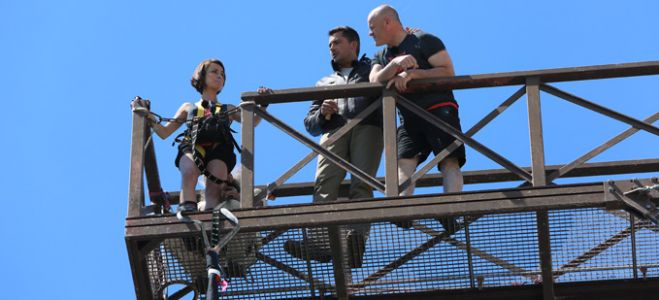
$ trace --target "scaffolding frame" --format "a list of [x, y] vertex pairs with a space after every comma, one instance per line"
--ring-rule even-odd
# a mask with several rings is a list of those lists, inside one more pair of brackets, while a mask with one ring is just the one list
[[[659, 159], [653, 159], [587, 163], [591, 159], [640, 130], [659, 136], [659, 129], [652, 124], [659, 118], [659, 111], [641, 121], [549, 85], [554, 82], [638, 76], [659, 74], [659, 61], [647, 62], [490, 74], [410, 81], [410, 88], [415, 92], [517, 85], [524, 85], [465, 133], [458, 131], [414, 105], [403, 96], [384, 88], [381, 84], [360, 84], [340, 86], [278, 90], [266, 95], [249, 92], [242, 94], [241, 204], [245, 209], [235, 211], [244, 231], [274, 230], [263, 242], [271, 241], [291, 228], [369, 223], [396, 220], [416, 220], [450, 215], [470, 216], [470, 222], [465, 219], [464, 228], [481, 216], [490, 213], [535, 212], [538, 251], [542, 281], [540, 293], [544, 299], [555, 299], [558, 290], [562, 293], [575, 287], [569, 284], [556, 284], [554, 280], [641, 229], [657, 230], [625, 214], [615, 214], [629, 222], [629, 226], [554, 271], [552, 261], [549, 211], [590, 207], [617, 209], [623, 208], [621, 201], [608, 192], [607, 183], [555, 185], [554, 180], [558, 178], [652, 172], [659, 172]], [[369, 112], [381, 107], [384, 116], [385, 178], [374, 178], [314, 142], [256, 105], [295, 102], [319, 99], [382, 95], [382, 100], [369, 108]], [[419, 169], [413, 176], [418, 182], [417, 186], [441, 185], [441, 176], [425, 174], [459, 145], [465, 144], [501, 165], [504, 169], [464, 172], [465, 184], [510, 181], [523, 181], [519, 188], [446, 194], [437, 194], [398, 198], [398, 194], [409, 182], [398, 183], [395, 140], [395, 108], [398, 104], [425, 118], [432, 124], [456, 137], [455, 143]], [[166, 239], [190, 235], [191, 228], [170, 216], [146, 216], [147, 212], [159, 211], [165, 200], [160, 186], [154, 147], [144, 119], [134, 113], [132, 135], [128, 214], [126, 222], [126, 240], [137, 297], [141, 299], [154, 299], [146, 272], [147, 256]], [[540, 95], [541, 91], [632, 126], [583, 155], [564, 165], [550, 166], [545, 165]], [[317, 155], [323, 155], [384, 194], [384, 198], [361, 201], [343, 201], [331, 203], [274, 207], [257, 207], [268, 196], [310, 195], [313, 183], [284, 183]], [[262, 193], [254, 194], [254, 115], [258, 115], [311, 149], [311, 153], [270, 184], [261, 187]], [[531, 167], [520, 167], [471, 137], [526, 94], [527, 98], [531, 162]], [[416, 248], [356, 285], [348, 276], [336, 276], [351, 273], [345, 266], [343, 248], [336, 246], [333, 264], [335, 297], [339, 299], [368, 299], [368, 296], [353, 296], [354, 291], [382, 277], [440, 242], [451, 244], [512, 271], [523, 274], [516, 266], [417, 222], [413, 228], [430, 236], [427, 243]], [[296, 269], [258, 252], [258, 259], [299, 278], [310, 279]], [[441, 291], [408, 292], [399, 296], [408, 299], [414, 294], [415, 299], [446, 293]], [[334, 141], [364, 118], [366, 111], [344, 126], [335, 136]], [[481, 292], [471, 274], [472, 288], [464, 291], [465, 298]], [[145, 190], [143, 184], [145, 173], [151, 204], [145, 203]], [[509, 287], [515, 290], [538, 294], [537, 288]], [[201, 213], [196, 216], [209, 226], [210, 214]], [[632, 189], [626, 182], [616, 182], [617, 186]], [[606, 286], [596, 286], [592, 290], [606, 290]], [[344, 183], [340, 191], [346, 192], [348, 183]], [[633, 279], [640, 278], [635, 267]], [[494, 296], [498, 291], [489, 289]]]

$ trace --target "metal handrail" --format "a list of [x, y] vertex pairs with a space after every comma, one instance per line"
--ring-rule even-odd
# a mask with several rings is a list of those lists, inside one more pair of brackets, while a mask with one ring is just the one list
[[[518, 85], [525, 85], [526, 89], [520, 89], [484, 118], [465, 134], [456, 131], [454, 135], [457, 139], [447, 150], [443, 151], [413, 175], [414, 180], [419, 179], [443, 158], [467, 140], [468, 144], [500, 164], [523, 179], [535, 185], [544, 185], [574, 169], [626, 137], [624, 133], [569, 164], [565, 165], [561, 172], [554, 172], [548, 179], [545, 175], [544, 150], [540, 118], [539, 91], [548, 92], [558, 97], [629, 124], [635, 128], [659, 135], [659, 129], [651, 124], [655, 118], [649, 118], [643, 121], [627, 116], [557, 89], [546, 84], [553, 82], [650, 75], [659, 74], [659, 61], [643, 62], [541, 70], [436, 78], [410, 81], [409, 92], [427, 92], [443, 90]], [[485, 126], [525, 93], [529, 96], [529, 129], [532, 143], [531, 148], [532, 172], [528, 173], [470, 137]], [[383, 96], [382, 106], [384, 111], [392, 111], [393, 104], [409, 106], [407, 101], [395, 92], [385, 91], [384, 86], [378, 83], [360, 83], [351, 85], [276, 90], [268, 94], [260, 94], [253, 92], [246, 92], [241, 95], [242, 100], [260, 104], [287, 103], [323, 99], [359, 96]], [[409, 184], [409, 180], [399, 185], [396, 170], [396, 153], [385, 153], [385, 195], [395, 196]], [[241, 157], [243, 186], [253, 187], [253, 155]], [[247, 123], [243, 123], [242, 128], [243, 148], [243, 152], [253, 153], [254, 128]], [[306, 157], [269, 186], [267, 190], [272, 193], [305, 164], [311, 161]], [[243, 110], [243, 120], [252, 120], [254, 111], [267, 120], [275, 120], [277, 127], [282, 128], [280, 121], [266, 112], [255, 108]], [[390, 113], [384, 115], [385, 141], [395, 141], [395, 137], [389, 137], [395, 129], [395, 120]], [[306, 145], [308, 141], [298, 132], [289, 127], [281, 129]], [[354, 170], [348, 162], [340, 160], [337, 164], [361, 179], [365, 175]], [[244, 207], [249, 207], [254, 201], [254, 195], [246, 191], [241, 196]], [[308, 145], [317, 154], [322, 154], [329, 158], [334, 158], [331, 154], [316, 145]], [[372, 187], [382, 189], [370, 176], [365, 178]], [[433, 125], [443, 127], [441, 120], [433, 120], [430, 116], [426, 116]], [[533, 178], [534, 173], [542, 178]], [[637, 132], [632, 130], [626, 136]], [[417, 114], [424, 113], [420, 109]]]

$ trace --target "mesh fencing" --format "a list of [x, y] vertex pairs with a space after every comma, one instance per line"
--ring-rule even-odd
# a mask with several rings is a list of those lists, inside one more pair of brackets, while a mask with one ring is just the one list
[[[536, 212], [522, 212], [462, 217], [414, 220], [396, 223], [383, 222], [311, 228], [296, 228], [239, 233], [223, 251], [221, 263], [231, 278], [228, 289], [221, 295], [222, 299], [263, 299], [318, 298], [337, 295], [335, 272], [341, 269], [347, 293], [360, 296], [409, 293], [427, 291], [541, 284], [542, 280], [538, 246]], [[551, 250], [555, 282], [574, 282], [659, 277], [659, 228], [647, 222], [632, 218], [625, 211], [609, 211], [597, 207], [549, 211]], [[147, 254], [146, 261], [148, 276], [155, 299], [163, 299], [163, 294], [188, 293], [189, 299], [196, 297], [203, 299], [207, 282], [203, 249], [198, 233], [191, 233], [188, 237], [167, 239]], [[344, 254], [341, 260], [335, 260], [333, 253]]]

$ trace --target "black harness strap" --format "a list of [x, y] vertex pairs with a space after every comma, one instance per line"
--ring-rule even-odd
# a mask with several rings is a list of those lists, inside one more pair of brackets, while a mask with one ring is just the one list
[[196, 148], [196, 141], [198, 132], [199, 124], [201, 122], [193, 122], [192, 130], [191, 135], [192, 140], [191, 142], [193, 159], [200, 172], [210, 180], [215, 183], [219, 185], [228, 182], [219, 178], [210, 173], [206, 168], [202, 158], [199, 154]]

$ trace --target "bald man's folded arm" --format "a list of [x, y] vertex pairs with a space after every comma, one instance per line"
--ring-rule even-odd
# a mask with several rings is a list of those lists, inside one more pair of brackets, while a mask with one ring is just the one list
[[434, 67], [429, 69], [420, 69], [408, 70], [407, 72], [411, 79], [436, 78], [441, 77], [451, 77], [455, 76], [454, 66], [450, 57], [446, 50], [442, 50], [429, 57], [428, 62]]
[[369, 77], [370, 82], [375, 83], [384, 83], [398, 74], [398, 66], [394, 63], [390, 63], [384, 67], [380, 64], [373, 64]]

